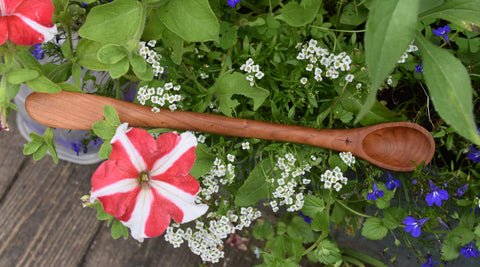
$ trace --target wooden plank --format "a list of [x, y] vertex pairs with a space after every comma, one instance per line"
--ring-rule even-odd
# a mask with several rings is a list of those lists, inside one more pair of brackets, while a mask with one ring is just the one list
[[0, 135], [0, 200], [8, 189], [12, 185], [14, 178], [20, 170], [20, 167], [25, 158], [23, 154], [23, 147], [27, 142], [21, 135], [18, 130], [16, 125], [15, 118], [15, 112], [7, 120], [11, 131], [1, 132]]
[[0, 204], [0, 230], [0, 266], [74, 266], [80, 264], [87, 250], [99, 229], [101, 223], [97, 222], [94, 209], [83, 209], [80, 202], [80, 197], [90, 191], [90, 178], [96, 166], [84, 166], [63, 162], [56, 165], [48, 157], [36, 162], [30, 159]]
[[169, 244], [164, 241], [163, 237], [149, 239], [145, 239], [142, 244], [130, 237], [126, 240], [122, 238], [116, 240], [111, 237], [110, 230], [104, 224], [99, 234], [92, 245], [85, 258], [83, 266], [87, 267], [108, 266], [124, 267], [137, 266], [197, 266], [202, 261], [199, 257], [190, 252], [189, 248], [185, 245], [180, 248], [174, 248]]
[[[191, 252], [186, 243], [182, 244], [181, 248], [175, 248], [164, 240], [163, 236], [150, 239], [145, 239], [142, 244], [130, 237], [126, 240], [122, 238], [115, 240], [111, 237], [110, 230], [104, 224], [99, 234], [93, 243], [82, 265], [86, 267], [109, 266], [123, 267], [138, 266], [176, 266], [180, 267], [199, 266], [202, 262], [201, 258]], [[225, 258], [221, 259], [219, 263], [207, 265], [205, 266], [224, 266], [237, 267], [253, 266], [261, 263], [251, 251], [241, 251], [226, 244], [225, 251]]]

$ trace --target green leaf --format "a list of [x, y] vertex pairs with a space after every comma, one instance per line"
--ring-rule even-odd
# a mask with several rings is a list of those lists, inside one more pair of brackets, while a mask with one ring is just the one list
[[223, 49], [227, 49], [234, 46], [236, 44], [237, 40], [237, 34], [238, 26], [230, 26], [230, 23], [222, 21], [220, 24], [220, 40], [218, 46]]
[[43, 143], [33, 154], [33, 158], [36, 162], [37, 161], [41, 159], [46, 155], [48, 150], [48, 146], [47, 145]]
[[128, 70], [130, 65], [129, 62], [128, 58], [123, 58], [123, 59], [116, 63], [110, 66], [109, 70], [110, 74], [110, 76], [114, 79], [118, 78], [125, 74]]
[[264, 218], [265, 219], [260, 219], [256, 221], [254, 228], [253, 226], [252, 232], [253, 236], [258, 240], [263, 238], [266, 239], [272, 239], [274, 236], [274, 230], [273, 226], [268, 219]]
[[114, 44], [106, 44], [99, 49], [97, 53], [97, 58], [101, 63], [108, 64], [114, 64], [118, 62], [127, 56], [124, 47]]
[[258, 163], [257, 164], [244, 183], [239, 189], [235, 197], [235, 205], [242, 207], [245, 206], [251, 206], [258, 202], [259, 200], [267, 197], [268, 195], [267, 184], [266, 180], [270, 178], [270, 175], [273, 170], [271, 160], [267, 158]]
[[218, 98], [219, 102], [220, 111], [228, 116], [232, 116], [232, 112], [239, 103], [236, 99], [232, 99], [233, 95], [242, 95], [253, 99], [253, 110], [257, 110], [269, 95], [269, 91], [263, 88], [255, 87], [250, 86], [250, 82], [246, 80], [246, 75], [236, 72], [232, 73], [227, 73], [218, 78], [218, 79], [214, 86], [215, 88], [215, 96]]
[[25, 83], [28, 87], [37, 92], [52, 93], [57, 93], [61, 92], [61, 87], [56, 84], [42, 75], [40, 75], [40, 76], [32, 80], [26, 81]]
[[467, 244], [474, 239], [475, 235], [473, 231], [467, 227], [462, 223], [461, 223], [455, 228], [446, 236], [442, 245], [442, 249], [443, 259], [448, 261], [449, 260], [453, 260], [459, 256], [459, 251], [461, 247]]
[[73, 63], [72, 65], [71, 74], [72, 72], [72, 77], [74, 81], [74, 83], [77, 87], [81, 87], [82, 86], [81, 81], [82, 73], [82, 69], [80, 65], [76, 63]]
[[[366, 112], [363, 118], [359, 119], [360, 124], [364, 126], [372, 125], [387, 122], [397, 121], [401, 121], [402, 119], [399, 114], [394, 112], [390, 110], [378, 101], [374, 99], [373, 107]], [[356, 94], [351, 92], [347, 89], [340, 100], [340, 103], [344, 109], [353, 113], [357, 115], [357, 120], [358, 118], [358, 114], [362, 111], [363, 105], [365, 101], [365, 98], [359, 98]]]
[[101, 159], [108, 159], [112, 150], [112, 146], [109, 141], [111, 140], [104, 140], [104, 142], [100, 148], [98, 153], [98, 157]]
[[311, 216], [312, 222], [311, 226], [313, 230], [322, 232], [322, 235], [327, 235], [330, 231], [330, 217], [329, 212], [326, 211], [317, 213], [312, 217]]
[[282, 9], [281, 13], [283, 18], [288, 25], [295, 27], [301, 27], [306, 25], [314, 20], [323, 1], [313, 1], [302, 6], [298, 2], [293, 1], [286, 4]]
[[190, 172], [191, 175], [198, 179], [200, 177], [209, 171], [213, 165], [214, 162], [216, 157], [215, 155], [208, 153], [208, 151], [207, 147], [203, 144], [199, 143], [196, 148], [196, 159], [194, 164]]
[[138, 1], [134, 0], [117, 0], [110, 3], [96, 6], [90, 11], [85, 22], [78, 32], [81, 37], [103, 43], [123, 44], [133, 39], [134, 40], [138, 39], [144, 24], [144, 17], [142, 4]]
[[403, 218], [407, 217], [406, 216], [406, 210], [400, 207], [391, 207], [389, 208], [384, 210], [383, 213], [383, 223], [387, 229], [392, 230], [396, 228], [400, 225], [402, 224]]
[[365, 51], [366, 63], [369, 71], [371, 87], [370, 92], [356, 119], [358, 123], [369, 111], [375, 103], [377, 91], [383, 83], [385, 79], [392, 71], [396, 65], [398, 60], [405, 51], [414, 38], [417, 20], [417, 16], [419, 4], [419, 0], [377, 0], [373, 1], [366, 25], [365, 44]]
[[8, 82], [12, 84], [19, 84], [24, 82], [30, 80], [37, 78], [39, 75], [38, 71], [34, 70], [26, 69], [16, 69], [10, 71], [5, 75], [7, 79]]
[[42, 72], [44, 76], [53, 82], [57, 83], [61, 82], [65, 82], [71, 75], [72, 77], [72, 62], [67, 62], [62, 64], [58, 64], [49, 62], [42, 65]]
[[305, 222], [303, 218], [299, 216], [295, 216], [290, 222], [287, 227], [287, 234], [293, 239], [299, 239], [306, 243], [313, 242], [315, 241], [315, 237], [311, 227], [310, 226], [307, 222]]
[[44, 143], [42, 142], [40, 142], [33, 140], [29, 142], [24, 146], [23, 153], [26, 155], [30, 155], [37, 151]]
[[480, 27], [480, 0], [448, 0], [441, 5], [425, 11], [419, 14], [419, 20], [437, 19], [441, 19], [449, 21], [469, 31], [474, 31], [474, 27]]
[[341, 260], [341, 253], [339, 249], [333, 241], [326, 239], [319, 242], [316, 249], [309, 254], [309, 258], [311, 257], [317, 261], [322, 263], [324, 264], [331, 265]]
[[74, 58], [73, 52], [71, 44], [71, 42], [67, 40], [62, 44], [61, 48], [62, 52], [62, 53], [64, 57], [70, 60], [73, 60]]
[[77, 63], [84, 67], [88, 69], [100, 71], [106, 71], [109, 69], [109, 65], [100, 62], [97, 57], [98, 50], [103, 46], [101, 43], [86, 39], [81, 39], [78, 43], [76, 49]]
[[480, 146], [480, 137], [477, 132], [477, 128], [474, 119], [472, 98], [473, 92], [469, 75], [466, 69], [461, 62], [457, 58], [447, 51], [432, 44], [418, 33], [416, 41], [422, 54], [424, 74], [425, 81], [428, 87], [431, 98], [435, 108], [444, 121], [454, 128], [456, 132]]
[[318, 213], [324, 212], [325, 206], [324, 200], [316, 196], [310, 195], [305, 195], [304, 198], [304, 204], [302, 208], [302, 213], [312, 218], [314, 216]]
[[119, 220], [115, 220], [112, 226], [111, 230], [111, 234], [114, 239], [117, 239], [123, 236], [123, 237], [128, 238], [128, 228], [122, 224]]
[[210, 6], [208, 0], [177, 0], [175, 1], [170, 1], [165, 5], [157, 10], [158, 15], [165, 26], [184, 40], [190, 42], [195, 42], [218, 41], [219, 31], [219, 25], [218, 20]]
[[341, 24], [358, 26], [366, 21], [368, 15], [368, 11], [366, 9], [363, 5], [358, 6], [351, 2], [344, 7], [341, 15], [340, 16], [340, 22]]
[[78, 92], [83, 93], [83, 91], [78, 87], [70, 83], [59, 83], [56, 85], [60, 86], [60, 88], [64, 91]]
[[383, 222], [380, 218], [374, 217], [369, 217], [371, 218], [367, 218], [363, 225], [362, 230], [362, 234], [363, 236], [372, 240], [378, 240], [382, 239], [387, 235], [388, 231], [388, 230], [383, 223]]
[[103, 120], [95, 122], [92, 126], [92, 128], [95, 134], [99, 136], [100, 138], [105, 139], [110, 139], [114, 136], [115, 132], [115, 128], [108, 122]]
[[109, 105], [105, 105], [103, 109], [103, 113], [106, 120], [108, 122], [112, 125], [114, 126], [118, 126], [121, 125], [121, 122], [118, 115], [117, 111], [113, 107]]

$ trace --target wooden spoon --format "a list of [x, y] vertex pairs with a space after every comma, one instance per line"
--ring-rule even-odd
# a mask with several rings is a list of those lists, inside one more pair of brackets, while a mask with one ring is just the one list
[[395, 171], [411, 171], [417, 169], [413, 161], [417, 164], [430, 162], [435, 152], [435, 144], [431, 135], [427, 130], [416, 124], [407, 122], [394, 122], [353, 129], [319, 129], [227, 117], [223, 116], [183, 111], [172, 111], [164, 109], [157, 113], [153, 113], [149, 107], [101, 96], [63, 91], [57, 94], [39, 93], [33, 93], [27, 97], [25, 105], [27, 111], [34, 120], [46, 126], [69, 129], [91, 129], [93, 123], [104, 119], [103, 110], [104, 105], [111, 105], [116, 109], [122, 122], [128, 122], [130, 126], [139, 127], [166, 128], [224, 135], [298, 143], [316, 146], [339, 151], [350, 151], [354, 155], [380, 167]]

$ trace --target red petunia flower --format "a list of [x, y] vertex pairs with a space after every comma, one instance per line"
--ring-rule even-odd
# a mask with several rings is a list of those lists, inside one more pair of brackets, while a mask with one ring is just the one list
[[125, 123], [118, 127], [116, 133], [111, 142], [113, 148], [109, 159], [101, 164], [92, 176], [92, 184], [91, 203], [97, 199], [101, 202], [105, 211], [118, 219], [126, 226], [130, 228], [132, 237], [142, 242], [144, 238], [159, 236], [165, 231], [172, 219], [179, 223], [189, 222], [203, 215], [209, 207], [203, 204], [196, 204], [194, 200], [200, 189], [199, 183], [189, 172], [196, 158], [195, 149], [197, 142], [193, 134], [187, 132], [180, 135], [173, 132], [163, 134], [155, 140], [146, 130], [135, 128], [127, 129], [128, 125]]
[[25, 46], [33, 45], [51, 40], [57, 32], [56, 25], [52, 23], [52, 18], [54, 10], [54, 6], [51, 0], [0, 0], [0, 46], [9, 38], [14, 44]]

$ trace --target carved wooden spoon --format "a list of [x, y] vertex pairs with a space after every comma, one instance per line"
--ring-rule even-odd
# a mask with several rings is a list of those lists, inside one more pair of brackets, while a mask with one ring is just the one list
[[130, 126], [177, 129], [224, 135], [272, 140], [305, 144], [340, 151], [350, 151], [354, 155], [380, 167], [395, 171], [413, 171], [416, 167], [414, 163], [419, 164], [423, 162], [427, 165], [431, 160], [435, 151], [435, 143], [430, 133], [425, 129], [417, 124], [406, 122], [394, 122], [353, 129], [319, 129], [227, 117], [223, 116], [183, 111], [172, 111], [163, 109], [158, 113], [153, 113], [149, 107], [101, 96], [63, 91], [57, 94], [34, 93], [27, 97], [25, 105], [27, 111], [34, 120], [46, 126], [69, 129], [91, 129], [92, 123], [103, 119], [103, 106], [112, 105], [117, 111], [122, 122], [128, 122]]

